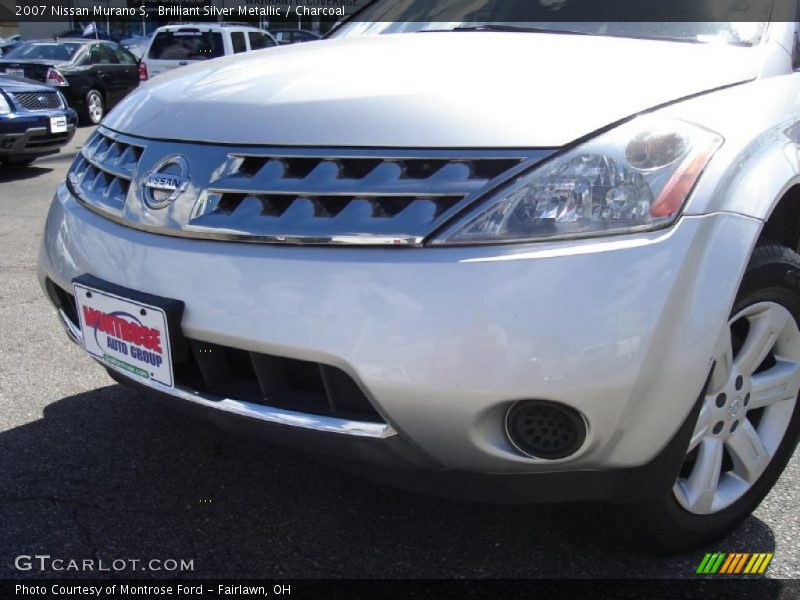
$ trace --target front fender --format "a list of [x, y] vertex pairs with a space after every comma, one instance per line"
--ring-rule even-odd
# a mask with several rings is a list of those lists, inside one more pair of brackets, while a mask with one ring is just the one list
[[[724, 212], [733, 213], [766, 221], [789, 189], [800, 182], [800, 78], [800, 74], [790, 74], [766, 79], [719, 91], [677, 104], [664, 111], [671, 116], [687, 120], [708, 128], [723, 136], [724, 144], [713, 158], [688, 201], [684, 211], [684, 215], [705, 215]], [[754, 245], [758, 238], [742, 241]]]

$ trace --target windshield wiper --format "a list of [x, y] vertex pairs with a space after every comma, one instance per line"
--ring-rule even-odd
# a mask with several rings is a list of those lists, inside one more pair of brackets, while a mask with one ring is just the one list
[[531, 27], [503, 24], [483, 24], [485, 25], [467, 26], [459, 26], [445, 31], [468, 32], [475, 31], [482, 32], [522, 32], [533, 33], [556, 34], [579, 35], [590, 35], [585, 32], [561, 29]]

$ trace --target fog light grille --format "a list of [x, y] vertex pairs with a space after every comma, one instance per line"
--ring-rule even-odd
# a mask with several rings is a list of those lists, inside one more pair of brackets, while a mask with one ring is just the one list
[[511, 443], [522, 453], [531, 457], [552, 460], [568, 457], [576, 452], [582, 445], [586, 437], [586, 423], [581, 414], [572, 408], [557, 403], [545, 401], [520, 401], [511, 406], [506, 417], [506, 430]]

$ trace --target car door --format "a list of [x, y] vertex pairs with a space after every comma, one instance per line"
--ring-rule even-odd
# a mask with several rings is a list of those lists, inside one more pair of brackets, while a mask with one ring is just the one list
[[140, 84], [138, 59], [129, 51], [118, 44], [111, 43], [107, 45], [115, 55], [119, 64], [120, 94], [119, 100], [123, 98]]
[[100, 88], [104, 93], [107, 107], [113, 106], [119, 99], [120, 93], [119, 65], [115, 56], [103, 42], [91, 43], [89, 50], [88, 63], [93, 81], [91, 85], [96, 88]]

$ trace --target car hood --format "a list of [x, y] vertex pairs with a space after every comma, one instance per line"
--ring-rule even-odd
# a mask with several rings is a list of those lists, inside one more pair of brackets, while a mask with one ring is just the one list
[[754, 78], [758, 70], [758, 52], [751, 48], [714, 44], [698, 44], [600, 37], [519, 33], [461, 32], [405, 34], [330, 40], [264, 50], [197, 64], [157, 77], [130, 95], [104, 122], [110, 129], [146, 137], [226, 143], [331, 146], [454, 147], [558, 147], [635, 113], [687, 96]]

